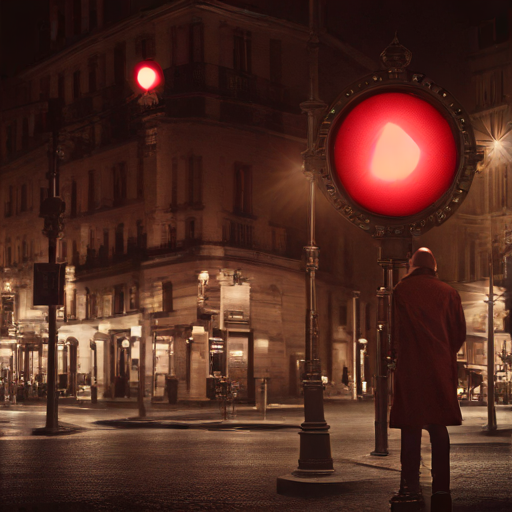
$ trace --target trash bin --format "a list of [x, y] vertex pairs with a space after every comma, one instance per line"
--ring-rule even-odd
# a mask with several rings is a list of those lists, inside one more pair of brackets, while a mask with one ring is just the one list
[[206, 379], [207, 383], [207, 398], [211, 400], [215, 400], [216, 398], [216, 380], [218, 380], [214, 377], [209, 377]]
[[92, 404], [96, 404], [97, 402], [97, 385], [93, 384], [92, 386], [91, 384], [91, 402]]
[[176, 404], [177, 402], [178, 390], [178, 380], [176, 377], [172, 376], [167, 376], [166, 379], [166, 387], [169, 404]]

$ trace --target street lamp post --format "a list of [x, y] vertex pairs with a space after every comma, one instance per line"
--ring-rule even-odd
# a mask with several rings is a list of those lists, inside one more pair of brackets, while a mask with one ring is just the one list
[[487, 391], [487, 407], [488, 421], [486, 427], [487, 432], [493, 432], [497, 430], [497, 426], [495, 404], [495, 387], [494, 383], [495, 365], [495, 350], [494, 327], [494, 273], [493, 256], [491, 251], [489, 262], [489, 296], [487, 301], [488, 305], [487, 338], [487, 378], [488, 382]]
[[[52, 131], [51, 149], [49, 151], [48, 196], [41, 205], [40, 216], [44, 218], [44, 228], [43, 232], [48, 238], [48, 259], [49, 267], [53, 267], [57, 283], [56, 290], [58, 295], [62, 295], [64, 283], [59, 279], [60, 274], [56, 268], [56, 253], [57, 239], [61, 236], [62, 228], [62, 215], [66, 206], [59, 196], [58, 167], [59, 157], [59, 132], [62, 122], [62, 105], [60, 100], [49, 100], [49, 119]], [[57, 305], [60, 301], [58, 297], [52, 297], [48, 302], [48, 345], [47, 380], [47, 408], [46, 425], [43, 430], [50, 434], [59, 431], [58, 418], [57, 367], [57, 337], [56, 314]]]
[[303, 376], [304, 410], [305, 421], [301, 424], [298, 468], [289, 475], [277, 478], [277, 493], [294, 496], [298, 495], [309, 496], [335, 493], [340, 491], [343, 480], [335, 475], [331, 450], [329, 428], [324, 416], [323, 391], [320, 360], [318, 356], [318, 340], [319, 332], [316, 287], [316, 274], [319, 263], [319, 249], [316, 245], [315, 234], [315, 212], [316, 178], [318, 171], [315, 147], [315, 137], [320, 114], [325, 111], [326, 105], [318, 97], [318, 5], [316, 0], [310, 0], [310, 38], [308, 44], [309, 62], [310, 94], [309, 99], [300, 105], [308, 117], [307, 148], [304, 154], [304, 170], [309, 186], [308, 245], [304, 247], [306, 271], [305, 371]]

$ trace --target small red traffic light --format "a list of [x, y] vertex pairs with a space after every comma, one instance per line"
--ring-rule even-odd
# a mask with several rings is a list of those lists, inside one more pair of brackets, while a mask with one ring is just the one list
[[400, 92], [384, 92], [367, 98], [352, 109], [341, 123], [334, 139], [334, 164], [339, 180], [352, 199], [367, 211], [379, 215], [394, 217], [406, 217], [420, 213], [438, 200], [450, 187], [457, 171], [458, 162], [456, 141], [449, 124], [441, 112], [428, 102], [414, 95]]
[[135, 79], [138, 87], [147, 92], [151, 91], [158, 87], [163, 81], [163, 72], [159, 64], [152, 60], [148, 59], [141, 62], [135, 67]]

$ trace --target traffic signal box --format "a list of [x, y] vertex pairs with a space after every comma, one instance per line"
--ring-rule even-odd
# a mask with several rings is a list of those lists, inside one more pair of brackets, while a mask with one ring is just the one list
[[51, 305], [60, 306], [64, 305], [65, 264], [34, 263], [33, 298], [33, 306], [47, 306]]

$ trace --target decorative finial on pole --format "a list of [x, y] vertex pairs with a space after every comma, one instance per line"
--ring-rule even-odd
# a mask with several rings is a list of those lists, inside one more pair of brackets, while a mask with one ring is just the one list
[[394, 38], [388, 47], [386, 47], [380, 56], [381, 63], [391, 71], [398, 72], [402, 71], [409, 66], [412, 59], [412, 52], [402, 45], [399, 41], [397, 36], [397, 32], [395, 32]]

